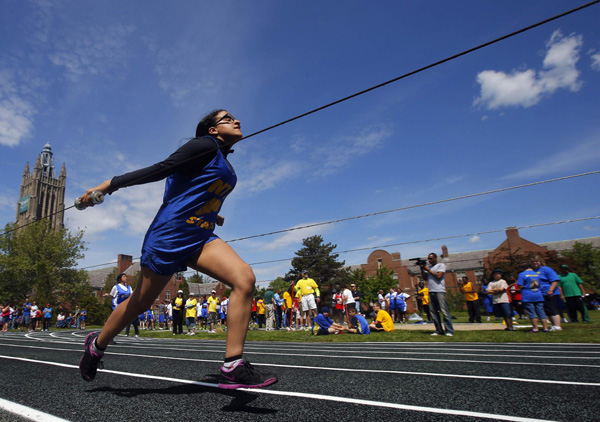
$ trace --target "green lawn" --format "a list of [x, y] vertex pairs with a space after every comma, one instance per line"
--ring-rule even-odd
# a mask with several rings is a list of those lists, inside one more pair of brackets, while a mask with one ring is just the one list
[[[284, 330], [267, 332], [250, 330], [246, 339], [250, 341], [335, 342], [393, 341], [402, 342], [478, 342], [515, 343], [600, 343], [600, 311], [589, 311], [592, 323], [563, 324], [563, 331], [557, 332], [531, 334], [527, 328], [516, 325], [516, 331], [512, 332], [503, 331], [502, 322], [497, 326], [498, 330], [461, 331], [459, 326], [469, 322], [466, 312], [452, 314], [456, 317], [454, 321], [457, 325], [454, 337], [432, 336], [433, 324], [420, 325], [418, 330], [407, 330], [399, 329], [390, 333], [376, 332], [366, 336], [346, 334], [323, 336], [313, 336], [310, 332], [300, 331], [289, 332]], [[171, 332], [157, 330], [153, 331], [141, 330], [140, 337], [191, 339], [203, 339], [224, 340], [226, 336], [224, 332], [212, 334], [204, 332], [197, 332], [195, 336], [181, 335], [173, 336]], [[483, 317], [484, 323], [494, 325], [500, 323], [493, 318], [487, 323]], [[520, 325], [530, 326], [529, 320], [519, 320]], [[100, 329], [100, 326], [91, 326], [90, 329]]]

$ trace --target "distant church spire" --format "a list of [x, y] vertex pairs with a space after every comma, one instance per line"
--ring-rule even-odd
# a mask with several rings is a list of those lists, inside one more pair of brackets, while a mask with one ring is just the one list
[[16, 223], [18, 227], [31, 222], [47, 218], [53, 230], [61, 230], [64, 226], [64, 201], [66, 181], [66, 170], [64, 162], [58, 179], [56, 174], [52, 149], [50, 143], [46, 143], [36, 160], [32, 174], [28, 162], [24, 170], [20, 192], [20, 198], [17, 205], [17, 214]]

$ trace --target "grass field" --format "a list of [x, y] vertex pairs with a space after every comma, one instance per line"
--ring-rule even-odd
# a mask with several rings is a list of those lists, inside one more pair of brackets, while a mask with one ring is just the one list
[[[486, 342], [509, 343], [600, 343], [600, 311], [589, 311], [591, 323], [562, 323], [563, 330], [559, 332], [540, 333], [534, 334], [529, 333], [531, 323], [527, 320], [519, 320], [519, 325], [515, 325], [516, 331], [512, 332], [505, 331], [501, 321], [496, 321], [493, 316], [491, 322], [485, 322], [477, 329], [478, 325], [473, 326], [468, 323], [468, 316], [466, 312], [460, 313], [454, 313], [455, 335], [451, 337], [439, 336], [430, 336], [434, 329], [432, 324], [396, 324], [397, 329], [392, 333], [376, 332], [366, 336], [346, 334], [323, 336], [315, 336], [305, 331], [297, 331], [289, 332], [285, 330], [276, 331], [252, 330], [248, 332], [247, 341], [281, 341], [304, 342], [351, 342], [386, 341], [409, 342]], [[199, 330], [194, 336], [182, 335], [173, 336], [172, 332], [164, 330], [141, 330], [139, 337], [224, 340], [226, 336], [225, 331], [211, 334]], [[87, 329], [102, 329], [98, 326], [92, 326]]]

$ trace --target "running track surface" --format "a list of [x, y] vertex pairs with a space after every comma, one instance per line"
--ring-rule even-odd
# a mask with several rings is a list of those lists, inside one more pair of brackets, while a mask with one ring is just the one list
[[600, 345], [588, 344], [394, 343], [317, 343], [247, 342], [244, 356], [254, 364], [278, 375], [280, 382], [266, 389], [222, 390], [216, 388], [218, 370], [224, 354], [224, 341], [213, 340], [141, 339], [117, 337], [118, 344], [110, 346], [104, 358], [104, 370], [99, 371], [95, 381], [90, 383], [81, 380], [77, 367], [87, 331], [61, 331], [48, 333], [10, 333], [0, 335], [0, 421], [52, 420], [85, 421], [152, 421], [164, 419], [186, 421], [205, 419], [219, 421], [262, 420], [360, 420], [445, 421], [507, 420], [514, 421], [548, 420], [575, 421], [597, 420], [600, 401]]

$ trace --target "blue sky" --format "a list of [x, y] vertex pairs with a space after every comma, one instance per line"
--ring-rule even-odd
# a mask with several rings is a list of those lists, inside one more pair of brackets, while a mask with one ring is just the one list
[[[67, 206], [87, 189], [113, 176], [161, 161], [193, 134], [198, 120], [212, 108], [225, 108], [241, 120], [244, 134], [248, 134], [562, 12], [583, 3], [558, 1], [330, 1], [101, 1], [4, 1], [0, 1], [0, 140], [0, 223], [14, 222], [21, 178], [26, 161], [32, 166], [46, 141], [51, 143], [58, 170], [64, 161], [67, 169]], [[391, 209], [599, 169], [600, 158], [600, 6], [596, 6], [239, 143], [230, 159], [240, 181], [221, 209], [227, 224], [216, 232], [225, 240]], [[599, 174], [549, 184], [231, 243], [247, 263], [292, 258], [304, 238], [318, 233], [341, 251], [600, 215]], [[66, 211], [67, 227], [85, 229], [89, 249], [81, 267], [112, 262], [120, 252], [138, 257], [144, 233], [161, 203], [164, 182], [120, 190], [95, 209]], [[440, 250], [447, 243], [450, 253], [495, 247], [506, 237], [501, 233], [387, 248], [409, 258]], [[522, 237], [538, 242], [600, 236], [600, 221], [590, 221], [522, 230]], [[270, 280], [290, 270], [289, 261], [253, 266], [259, 281]], [[369, 250], [340, 255], [347, 264], [365, 264]]]

